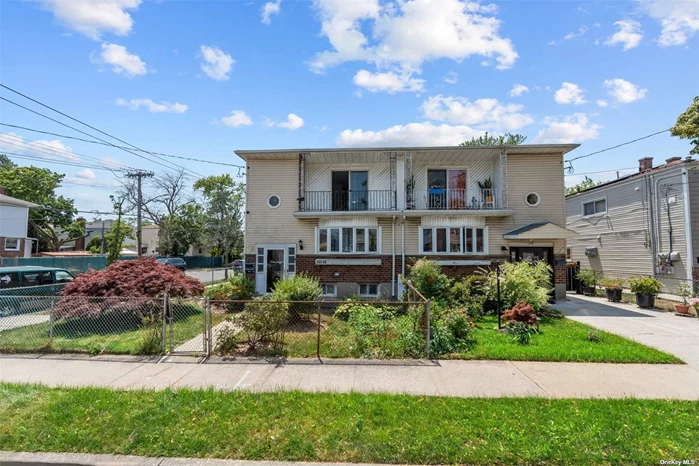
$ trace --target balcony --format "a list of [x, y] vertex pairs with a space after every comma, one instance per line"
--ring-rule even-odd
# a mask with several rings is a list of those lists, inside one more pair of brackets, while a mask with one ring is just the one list
[[474, 210], [478, 211], [487, 210], [496, 210], [506, 208], [503, 204], [499, 191], [495, 189], [460, 189], [438, 188], [431, 188], [425, 191], [415, 191], [408, 193], [406, 203], [406, 210]]
[[360, 190], [352, 191], [337, 190], [333, 191], [306, 191], [300, 201], [300, 212], [358, 212], [387, 211], [396, 210], [396, 192], [389, 190]]

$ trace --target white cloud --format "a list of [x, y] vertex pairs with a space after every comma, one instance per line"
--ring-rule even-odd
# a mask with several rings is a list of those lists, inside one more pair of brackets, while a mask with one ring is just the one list
[[672, 1], [658, 0], [637, 0], [640, 5], [642, 11], [652, 18], [659, 21], [662, 28], [660, 35], [656, 40], [662, 46], [684, 45], [699, 29], [699, 2], [696, 0], [676, 0]]
[[544, 120], [545, 128], [540, 131], [532, 142], [539, 143], [561, 144], [568, 143], [578, 143], [590, 139], [596, 139], [602, 126], [590, 122], [586, 114], [582, 113], [576, 113], [561, 119], [557, 119], [552, 117], [548, 117]]
[[291, 130], [297, 130], [305, 125], [304, 119], [293, 113], [287, 115], [287, 120], [279, 123], [270, 122], [270, 126], [275, 126]]
[[608, 90], [609, 95], [613, 97], [620, 103], [631, 103], [637, 100], [644, 98], [648, 90], [643, 88], [623, 79], [617, 78], [615, 79], [605, 80], [604, 85]]
[[370, 147], [393, 146], [397, 147], [416, 146], [454, 146], [465, 140], [483, 135], [484, 131], [474, 129], [468, 126], [459, 125], [455, 126], [447, 124], [436, 125], [430, 122], [396, 125], [380, 131], [367, 131], [360, 129], [342, 131], [336, 139], [336, 145], [343, 147]]
[[222, 51], [220, 48], [216, 47], [202, 45], [200, 48], [201, 55], [204, 61], [201, 64], [201, 68], [207, 76], [215, 80], [229, 80], [229, 74], [235, 61], [230, 55]]
[[423, 86], [425, 81], [421, 79], [411, 78], [409, 73], [397, 74], [393, 72], [375, 73], [362, 69], [356, 73], [353, 80], [356, 85], [365, 89], [371, 92], [377, 92], [382, 91], [391, 94], [398, 92], [418, 92], [424, 90]]
[[273, 2], [268, 2], [263, 5], [262, 10], [262, 20], [261, 18], [262, 23], [267, 25], [271, 24], [271, 17], [279, 13], [280, 11], [280, 6], [281, 0], [277, 0]]
[[133, 21], [127, 10], [136, 10], [140, 4], [142, 0], [41, 0], [42, 7], [52, 12], [59, 23], [92, 39], [98, 40], [103, 33], [107, 32], [122, 36], [126, 36], [132, 31]]
[[252, 125], [253, 122], [250, 116], [246, 114], [243, 110], [233, 110], [230, 116], [225, 117], [221, 119], [221, 123], [227, 126], [234, 127], [247, 126]]
[[403, 73], [420, 73], [423, 62], [445, 58], [460, 61], [474, 55], [491, 58], [499, 69], [511, 68], [518, 56], [511, 41], [499, 35], [501, 21], [493, 16], [498, 9], [492, 5], [482, 5], [476, 2], [455, 0], [409, 0], [381, 5], [378, 0], [315, 0], [314, 5], [319, 12], [321, 23], [321, 34], [328, 38], [332, 49], [317, 53], [310, 63], [311, 70], [319, 74], [332, 67], [348, 61], [362, 61], [375, 64], [379, 72], [398, 68]]
[[80, 161], [80, 158], [74, 154], [71, 147], [67, 146], [57, 139], [53, 140], [46, 140], [28, 141], [15, 133], [10, 132], [8, 133], [0, 133], [0, 152], [9, 152], [51, 160], [55, 160], [76, 162]]
[[570, 40], [579, 37], [583, 36], [588, 30], [588, 28], [584, 26], [579, 28], [577, 32], [572, 32], [567, 34], [560, 40], [555, 40], [555, 39], [548, 42], [547, 45], [559, 45], [561, 42]]
[[449, 72], [442, 78], [444, 82], [448, 83], [449, 84], [456, 84], [458, 80], [458, 76], [456, 72], [450, 71], [452, 72]]
[[519, 84], [515, 84], [509, 93], [510, 96], [514, 97], [518, 97], [527, 92], [529, 92], [529, 88], [526, 86]]
[[497, 99], [478, 99], [472, 102], [465, 98], [438, 95], [429, 98], [422, 103], [422, 110], [427, 119], [447, 122], [462, 125], [480, 125], [480, 127], [505, 131], [516, 130], [533, 122], [532, 116], [522, 113], [523, 106], [516, 104], [500, 104]]
[[562, 83], [562, 87], [555, 92], [554, 97], [555, 101], [559, 104], [574, 104], [578, 105], [586, 103], [586, 100], [584, 98], [584, 93], [583, 89], [576, 84], [567, 82]]
[[96, 178], [96, 176], [94, 172], [88, 168], [84, 168], [84, 169], [78, 172], [76, 172], [75, 177], [79, 179], [90, 180], [92, 180]]
[[608, 46], [614, 46], [618, 44], [623, 44], [623, 51], [637, 47], [643, 36], [641, 32], [641, 26], [639, 22], [634, 20], [621, 20], [614, 23], [619, 29], [616, 33], [611, 36], [604, 44]]
[[91, 59], [93, 63], [100, 64], [109, 65], [115, 73], [123, 75], [127, 77], [132, 77], [147, 74], [146, 64], [142, 61], [138, 55], [129, 53], [125, 47], [120, 45], [108, 43], [101, 44], [102, 52], [98, 55], [92, 54]]
[[600, 99], [596, 101], [598, 106], [603, 108], [608, 106], [608, 102], [607, 101], [603, 99]]
[[188, 106], [184, 104], [180, 104], [179, 102], [172, 103], [166, 102], [157, 103], [150, 99], [132, 99], [128, 101], [122, 98], [117, 98], [115, 103], [120, 106], [128, 106], [131, 110], [136, 110], [143, 106], [147, 107], [151, 113], [184, 113], [188, 110]]

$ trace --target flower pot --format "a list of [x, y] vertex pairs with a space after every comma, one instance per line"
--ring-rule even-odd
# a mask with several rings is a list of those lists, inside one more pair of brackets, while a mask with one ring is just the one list
[[608, 300], [612, 302], [620, 302], [622, 298], [622, 290], [618, 289], [606, 289], [606, 295]]
[[583, 294], [586, 296], [595, 296], [596, 294], [596, 288], [594, 287], [583, 286]]
[[676, 312], [679, 314], [686, 314], [690, 313], [688, 311], [690, 306], [688, 305], [679, 304], [675, 304]]
[[636, 294], [636, 301], [638, 306], [642, 308], [653, 308], [654, 306], [655, 300], [655, 296], [653, 295], [641, 294]]

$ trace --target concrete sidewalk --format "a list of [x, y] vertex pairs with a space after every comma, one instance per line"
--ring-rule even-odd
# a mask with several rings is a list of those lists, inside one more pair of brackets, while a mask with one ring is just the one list
[[493, 361], [429, 361], [421, 360], [374, 362], [355, 360], [335, 360], [295, 359], [278, 363], [228, 360], [214, 357], [205, 364], [197, 364], [194, 358], [172, 357], [160, 362], [152, 358], [101, 356], [96, 357], [61, 355], [19, 355], [0, 357], [0, 382], [37, 383], [55, 387], [60, 386], [79, 387], [90, 386], [123, 389], [211, 388], [224, 391], [245, 390], [259, 392], [294, 390], [317, 392], [403, 393], [407, 394], [464, 397], [526, 397], [530, 396], [560, 398], [666, 398], [699, 400], [699, 369], [684, 365], [621, 364]]
[[148, 457], [120, 455], [68, 453], [36, 453], [20, 452], [20, 453], [0, 451], [0, 466], [54, 465], [71, 466], [210, 466], [371, 466], [371, 465], [340, 463], [325, 463], [266, 461], [232, 460], [210, 459], [182, 458]]
[[641, 309], [635, 305], [620, 303], [611, 303], [604, 298], [569, 295], [569, 301], [556, 303], [555, 307], [563, 312], [568, 318], [617, 334], [630, 338], [641, 343], [675, 355], [691, 366], [699, 370], [699, 319], [695, 317], [680, 317], [671, 312]]

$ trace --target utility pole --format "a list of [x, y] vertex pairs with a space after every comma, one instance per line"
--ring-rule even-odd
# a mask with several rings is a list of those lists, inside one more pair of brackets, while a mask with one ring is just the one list
[[103, 255], [104, 253], [104, 244], [105, 240], [104, 236], [105, 232], [105, 222], [106, 221], [102, 220], [101, 239], [100, 250], [100, 254]]
[[142, 233], [141, 228], [142, 206], [142, 177], [153, 177], [153, 172], [137, 170], [138, 171], [131, 171], [126, 174], [127, 177], [137, 179], [137, 252], [139, 260], [142, 256]]

